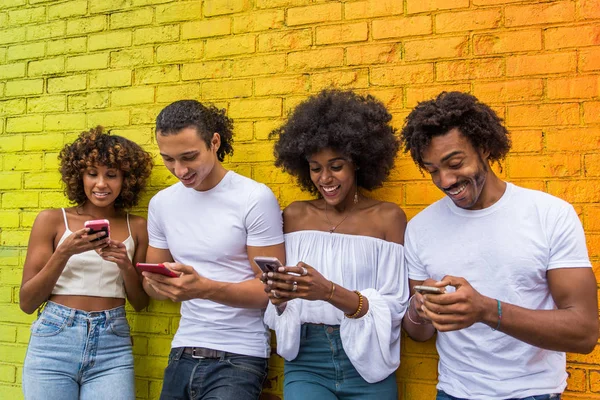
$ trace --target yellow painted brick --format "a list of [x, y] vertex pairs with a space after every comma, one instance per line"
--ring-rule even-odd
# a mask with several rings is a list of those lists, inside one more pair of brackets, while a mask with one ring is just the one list
[[150, 182], [151, 186], [157, 186], [162, 187], [167, 186], [173, 184], [177, 182], [177, 178], [174, 177], [170, 172], [165, 169], [159, 170], [153, 170], [152, 177], [151, 175]]
[[[275, 8], [288, 7], [306, 5], [312, 2], [311, 0], [256, 0], [256, 7], [260, 9], [269, 8]], [[12, 0], [15, 1], [17, 0]]]
[[255, 50], [255, 44], [256, 40], [254, 35], [237, 35], [229, 38], [215, 39], [208, 41], [205, 46], [205, 53], [207, 58], [215, 58], [242, 54], [253, 53]]
[[211, 37], [216, 36], [229, 35], [231, 32], [231, 19], [227, 16], [222, 18], [213, 18], [206, 20], [186, 22], [181, 25], [181, 34], [183, 40]]
[[62, 19], [77, 16], [85, 15], [87, 12], [87, 0], [75, 0], [66, 2], [56, 5], [50, 5], [48, 8], [48, 15], [49, 19]]
[[534, 4], [507, 6], [504, 11], [505, 15], [505, 24], [507, 27], [540, 24], [545, 24], [574, 21], [575, 17], [575, 3], [570, 1], [555, 1], [557, 2]]
[[303, 70], [336, 67], [343, 65], [344, 51], [342, 48], [324, 48], [312, 50], [288, 53], [288, 68], [294, 70]]
[[[250, 118], [273, 117], [277, 117], [281, 115], [282, 105], [281, 99], [275, 98], [269, 98], [267, 99], [237, 100], [232, 100], [229, 107], [228, 114], [231, 118]], [[239, 154], [237, 147], [235, 152]]]
[[62, 36], [65, 34], [66, 26], [66, 21], [55, 21], [39, 25], [31, 26], [27, 26], [27, 32], [26, 37], [28, 41], [39, 40], [53, 38]]
[[162, 65], [164, 66], [141, 68], [135, 70], [135, 84], [148, 84], [179, 81], [179, 65]]
[[201, 94], [203, 99], [212, 99], [231, 98], [248, 97], [252, 95], [252, 80], [247, 79], [245, 80], [212, 81], [203, 83], [201, 87]]
[[449, 37], [434, 39], [425, 39], [421, 40], [407, 41], [404, 43], [405, 59], [409, 61], [434, 59], [443, 58], [447, 58], [462, 57], [468, 53], [468, 42], [469, 38], [466, 36], [460, 36], [458, 37]]
[[94, 16], [85, 18], [80, 18], [72, 20], [67, 21], [67, 35], [78, 35], [90, 33], [104, 31], [107, 27], [107, 16], [103, 15]]
[[583, 104], [584, 114], [584, 120], [586, 124], [591, 123], [600, 123], [600, 102], [586, 102]]
[[70, 204], [64, 195], [63, 191], [44, 191], [44, 195], [40, 197], [39, 206], [41, 208], [47, 208], [66, 207], [70, 206]]
[[0, 397], [7, 399], [16, 399], [21, 397], [22, 395], [22, 389], [18, 386], [11, 386], [13, 385], [8, 386], [0, 385]]
[[179, 21], [185, 21], [195, 19], [199, 19], [201, 16], [201, 2], [195, 1], [184, 1], [180, 2], [157, 5], [155, 9], [156, 22], [160, 24]]
[[[165, 334], [169, 333], [169, 318], [165, 317], [159, 317], [155, 315], [151, 316], [150, 315], [134, 314], [132, 318], [130, 323], [131, 327], [135, 332], [144, 333], [148, 333]], [[161, 377], [163, 372], [160, 372]]]
[[583, 18], [587, 19], [600, 18], [600, 0], [581, 0], [579, 4], [580, 6], [580, 14]]
[[[271, 131], [277, 128], [285, 123], [285, 121], [280, 119], [276, 119], [272, 120], [262, 120], [254, 122], [254, 135], [256, 139], [261, 140], [265, 140], [269, 139], [269, 135]], [[280, 183], [289, 183], [287, 182], [280, 182], [277, 180], [266, 180], [267, 182]], [[258, 168], [260, 170], [259, 166], [253, 166], [253, 170]], [[272, 166], [268, 168], [273, 169]]]
[[18, 171], [25, 170], [42, 170], [42, 158], [41, 154], [8, 154], [4, 156], [4, 170]]
[[6, 47], [2, 47], [1, 49], [0, 47], [0, 63], [3, 64], [7, 62], [7, 49]]
[[0, 364], [0, 381], [5, 382], [11, 383], [15, 383], [16, 379], [16, 370], [15, 366], [11, 365]]
[[561, 154], [554, 154], [550, 155], [511, 155], [508, 160], [509, 174], [511, 178], [528, 178], [551, 177], [576, 177], [581, 175], [581, 160], [579, 155]]
[[376, 20], [372, 21], [372, 35], [374, 39], [383, 39], [401, 37], [407, 37], [411, 36], [424, 35], [432, 33], [432, 18], [429, 16], [412, 16], [410, 17], [404, 17], [389, 19]]
[[513, 153], [526, 152], [540, 152], [542, 149], [543, 134], [541, 130], [511, 130], [509, 134], [511, 142], [511, 150]]
[[282, 73], [286, 68], [286, 58], [285, 54], [276, 54], [261, 57], [239, 58], [233, 60], [232, 67], [232, 76], [237, 77], [252, 76], [256, 75]]
[[600, 154], [587, 154], [584, 156], [585, 176], [596, 177], [600, 176], [600, 164], [598, 164], [600, 161]]
[[566, 52], [562, 53], [542, 53], [508, 56], [506, 59], [506, 74], [509, 76], [518, 76], [544, 74], [551, 74], [571, 72], [575, 72], [577, 65], [577, 56], [575, 52]]
[[148, 343], [148, 354], [154, 356], [165, 356], [165, 350], [170, 348], [171, 339], [164, 337], [149, 338]]
[[442, 81], [471, 80], [485, 78], [495, 78], [503, 75], [503, 60], [499, 58], [487, 58], [483, 59], [474, 59], [442, 62], [436, 63], [436, 80]]
[[60, 39], [49, 41], [47, 44], [47, 55], [53, 55], [68, 54], [85, 52], [87, 48], [87, 37], [77, 37], [79, 38]]
[[371, 69], [371, 84], [378, 86], [388, 86], [410, 84], [428, 83], [433, 81], [433, 64], [426, 64], [405, 65], [390, 67], [379, 67]]
[[47, 96], [28, 98], [27, 101], [27, 113], [40, 113], [60, 111], [65, 111], [66, 107], [66, 97], [62, 95], [47, 95]]
[[548, 193], [549, 193], [571, 203], [597, 203], [600, 199], [600, 193], [596, 189], [600, 184], [600, 180], [586, 179], [569, 179], [567, 180], [551, 180], [547, 182]]
[[259, 11], [248, 14], [235, 16], [233, 19], [233, 33], [236, 34], [250, 32], [255, 32], [273, 29], [278, 29], [284, 26], [285, 15], [284, 10], [269, 10], [265, 11]]
[[[6, 325], [2, 324], [0, 327], [0, 341], [5, 342], [10, 342], [14, 343], [16, 340], [16, 330], [17, 332], [16, 326], [12, 325]], [[11, 302], [10, 299], [12, 297], [10, 287], [0, 287], [0, 290], [2, 294], [1, 298], [3, 303]], [[6, 301], [7, 292], [10, 300]]]
[[355, 23], [323, 26], [316, 28], [316, 42], [318, 45], [325, 44], [342, 43], [364, 41], [368, 40], [368, 28], [366, 22], [357, 22]]
[[6, 12], [0, 12], [0, 28], [6, 28], [8, 25], [9, 24], [8, 19], [8, 13]]
[[56, 114], [46, 115], [45, 118], [44, 128], [46, 131], [61, 130], [65, 131], [74, 130], [83, 130], [86, 125], [86, 117], [84, 113], [66, 113], [64, 114]]
[[597, 150], [600, 146], [600, 128], [595, 128], [587, 127], [585, 128], [550, 128], [546, 130], [544, 135], [547, 149], [551, 151], [570, 151], [574, 149], [581, 151]]
[[98, 53], [96, 54], [85, 55], [77, 56], [72, 56], [67, 58], [66, 69], [68, 71], [82, 71], [106, 68], [108, 67], [108, 63], [109, 53]]
[[166, 25], [162, 26], [147, 28], [139, 28], [134, 31], [134, 45], [139, 45], [152, 43], [171, 42], [179, 40], [179, 25]]
[[370, 65], [377, 64], [385, 64], [394, 63], [400, 61], [401, 56], [401, 52], [398, 44], [394, 43], [388, 43], [384, 44], [373, 44], [361, 46], [355, 46], [346, 48], [346, 65], [359, 65], [366, 64]]
[[474, 54], [479, 55], [505, 53], [509, 53], [523, 51], [541, 50], [542, 46], [542, 39], [541, 30], [521, 30], [519, 31], [511, 31], [474, 35], [473, 40]]
[[208, 17], [218, 15], [229, 14], [241, 12], [249, 8], [248, 0], [205, 0], [203, 6], [203, 14]]
[[25, 68], [26, 64], [22, 62], [20, 63], [13, 63], [4, 65], [0, 65], [0, 80], [24, 77], [25, 75]]
[[108, 92], [87, 92], [85, 93], [68, 96], [68, 106], [69, 110], [77, 111], [84, 110], [93, 109], [104, 108], [108, 107], [109, 101], [109, 96]]
[[12, 10], [8, 12], [8, 17], [9, 25], [17, 25], [33, 23], [41, 22], [45, 22], [46, 18], [46, 7], [34, 7], [32, 8], [28, 8], [18, 9]]
[[166, 349], [165, 354], [161, 357], [152, 357], [148, 356], [144, 357], [143, 362], [136, 366], [136, 376], [147, 377], [156, 379], [160, 379], [163, 373], [160, 371], [163, 371], [167, 364], [168, 349]]
[[136, 127], [138, 128], [122, 129], [112, 129], [111, 134], [122, 136], [131, 140], [140, 145], [151, 144], [153, 135], [153, 129], [149, 127]]
[[598, 76], [580, 76], [578, 77], [548, 79], [547, 84], [547, 95], [549, 99], [580, 98], [598, 97], [599, 93]]
[[410, 381], [406, 383], [405, 391], [406, 395], [405, 398], [418, 400], [425, 399], [432, 399], [436, 397], [437, 393], [436, 384], [435, 382], [429, 383], [418, 383]]
[[501, 81], [489, 82], [473, 82], [473, 94], [480, 100], [486, 103], [494, 103], [516, 101], [538, 100], [542, 98], [543, 94], [543, 81], [540, 79], [525, 79], [521, 80]]
[[579, 123], [579, 106], [575, 103], [563, 103], [559, 104], [520, 105], [508, 106], [508, 114], [507, 123], [511, 126], [541, 126], [564, 125], [570, 125]]
[[305, 24], [312, 24], [320, 22], [330, 22], [337, 21], [342, 19], [342, 4], [340, 3], [322, 4], [290, 8], [287, 11], [287, 26], [291, 26]]
[[600, 70], [600, 48], [594, 47], [590, 48], [583, 48], [578, 51], [579, 55], [579, 70], [583, 72]]
[[[242, 142], [247, 142], [252, 141], [254, 136], [253, 133], [253, 122], [248, 121], [246, 122], [236, 122], [235, 131], [235, 140], [236, 144]], [[234, 168], [233, 166], [230, 168]]]
[[[406, 184], [405, 193], [406, 198], [405, 201], [407, 205], [428, 205], [444, 197], [444, 193], [437, 188], [429, 179], [427, 182], [411, 182]], [[427, 180], [430, 177], [426, 174]]]
[[110, 57], [110, 63], [111, 67], [133, 67], [143, 65], [148, 65], [153, 63], [154, 55], [154, 51], [152, 47], [145, 47], [147, 48], [125, 49], [111, 52]]
[[64, 134], [55, 133], [50, 134], [34, 135], [25, 135], [24, 150], [29, 151], [42, 151], [57, 150], [61, 148], [63, 144], [64, 138]]
[[118, 11], [126, 6], [131, 2], [125, 2], [122, 0], [104, 0], [97, 2], [90, 2], [89, 7], [89, 12], [93, 14], [94, 13], [104, 13], [108, 11]]
[[49, 78], [47, 84], [47, 89], [48, 93], [53, 93], [73, 91], [81, 90], [86, 88], [86, 74], [81, 74], [79, 75], [73, 75], [65, 77], [55, 78]]
[[158, 86], [156, 96], [156, 101], [160, 103], [167, 102], [171, 102], [182, 99], [196, 99], [200, 98], [200, 85], [197, 83], [189, 83], [191, 84], [186, 84], [170, 86]]
[[418, 13], [423, 12], [427, 12], [439, 10], [453, 9], [464, 8], [469, 7], [469, 0], [406, 0], [406, 9], [408, 14]]
[[150, 124], [155, 125], [156, 117], [164, 107], [164, 105], [160, 105], [156, 106], [131, 107], [131, 125]]
[[395, 0], [370, 0], [366, 1], [359, 1], [344, 4], [344, 15], [345, 19], [371, 18], [401, 14], [403, 13], [403, 2]]
[[38, 132], [42, 131], [43, 123], [43, 115], [29, 115], [31, 116], [13, 117], [7, 119], [6, 130], [8, 132], [16, 133], [27, 132]]
[[132, 42], [132, 36], [130, 31], [124, 30], [115, 31], [104, 33], [93, 34], [88, 37], [88, 50], [91, 51], [108, 49], [115, 48], [129, 47]]
[[317, 73], [311, 74], [311, 91], [316, 92], [326, 88], [333, 87], [340, 89], [350, 89], [354, 90], [362, 88], [367, 88], [369, 85], [368, 69], [359, 69], [357, 70], [342, 70], [330, 72]]
[[429, 100], [434, 98], [443, 91], [454, 91], [469, 92], [471, 87], [467, 84], [455, 84], [453, 85], [439, 85], [420, 87], [414, 86], [410, 86], [405, 89], [406, 93], [406, 105], [408, 108], [412, 108], [416, 106], [419, 102]]
[[23, 264], [19, 264], [19, 252], [15, 249], [8, 249], [0, 248], [0, 263], [1, 261], [3, 266], [16, 266], [21, 265]]
[[136, 10], [122, 12], [112, 13], [110, 16], [110, 29], [116, 29], [127, 28], [136, 26], [151, 25], [153, 18], [153, 9], [148, 7], [149, 8], [134, 9]]
[[294, 93], [295, 94], [308, 92], [309, 80], [306, 75], [296, 75], [292, 76], [281, 76], [262, 78], [256, 78], [255, 83], [255, 94], [258, 96], [266, 96], [286, 94]]
[[0, 190], [9, 190], [22, 189], [22, 172], [0, 172]]
[[26, 27], [15, 27], [17, 28], [2, 29], [2, 35], [0, 35], [0, 45], [14, 43], [19, 43], [25, 41], [26, 37]]
[[258, 164], [252, 167], [252, 178], [258, 181], [268, 183], [271, 185], [276, 184], [290, 184], [294, 183], [292, 176], [284, 172], [278, 168], [274, 168], [273, 166], [267, 166]]
[[495, 9], [486, 9], [470, 11], [465, 11], [441, 13], [435, 16], [436, 33], [460, 32], [467, 31], [498, 28], [500, 25], [502, 17], [501, 8], [497, 8]]
[[28, 76], [50, 75], [57, 74], [64, 72], [65, 66], [65, 61], [64, 57], [56, 57], [54, 58], [48, 58], [43, 60], [30, 62], [28, 68]]
[[9, 136], [0, 136], [0, 152], [12, 152], [19, 151], [23, 150], [23, 135], [11, 135]]
[[600, 45], [600, 25], [596, 24], [591, 25], [579, 26], [568, 26], [552, 28], [549, 28], [544, 31], [544, 41], [546, 49], [558, 49], [572, 47], [579, 47], [596, 45]]
[[240, 144], [236, 146], [236, 151], [231, 158], [231, 162], [238, 162], [242, 163], [251, 162], [272, 162], [274, 158], [273, 153], [273, 144], [270, 142], [257, 142], [259, 143]]
[[261, 52], [266, 52], [282, 50], [295, 50], [309, 48], [312, 44], [312, 29], [301, 29], [297, 30], [288, 30], [262, 34], [258, 35], [258, 50]]
[[60, 189], [62, 186], [59, 172], [41, 172], [39, 173], [25, 173], [24, 180], [26, 189]]
[[29, 60], [37, 58], [43, 57], [45, 53], [45, 43], [41, 42], [39, 43], [35, 43], [20, 45], [10, 46], [7, 51], [7, 60], [20, 60], [24, 59]]
[[118, 87], [131, 85], [132, 80], [131, 76], [132, 74], [130, 70], [117, 70], [95, 71], [90, 72], [89, 79], [89, 88], [95, 88]]
[[130, 88], [115, 90], [111, 93], [111, 105], [116, 106], [124, 106], [136, 104], [153, 103], [154, 101], [154, 87], [133, 87], [135, 88]]
[[45, 152], [43, 159], [43, 166], [45, 170], [58, 170], [59, 166], [58, 157], [58, 153]]
[[[20, 224], [19, 218], [19, 214], [12, 211], [0, 211], [0, 228], [18, 228]], [[0, 287], [0, 297], [5, 298], [6, 295], [2, 287]], [[16, 188], [21, 189], [20, 185]], [[20, 182], [20, 176], [19, 178], [19, 184]], [[9, 294], [10, 296], [10, 291]]]
[[157, 62], [162, 63], [168, 62], [171, 63], [178, 61], [189, 60], [194, 60], [202, 58], [203, 50], [203, 42], [185, 42], [187, 43], [162, 45], [157, 47], [156, 52], [156, 58]]
[[125, 126], [129, 124], [129, 110], [120, 110], [118, 111], [102, 111], [90, 113], [87, 114], [88, 121], [87, 125], [91, 127], [100, 125], [105, 127], [114, 126]]
[[[3, 209], [22, 208], [34, 208], [38, 206], [38, 192], [10, 191], [11, 192], [6, 192], [1, 195], [1, 204]], [[0, 273], [2, 271], [0, 268]]]

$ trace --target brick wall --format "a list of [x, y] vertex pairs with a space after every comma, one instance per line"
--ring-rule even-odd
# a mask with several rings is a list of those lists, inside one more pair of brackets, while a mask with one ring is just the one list
[[[100, 123], [156, 152], [152, 122], [160, 108], [177, 99], [194, 98], [226, 108], [236, 125], [235, 155], [227, 160], [226, 166], [269, 185], [284, 206], [296, 198], [306, 198], [285, 175], [272, 167], [272, 146], [267, 133], [284, 119], [287, 111], [307, 96], [331, 85], [371, 93], [384, 101], [393, 114], [397, 128], [413, 106], [443, 90], [467, 90], [490, 104], [507, 122], [514, 145], [500, 176], [521, 185], [549, 192], [573, 203], [585, 225], [590, 255], [596, 269], [600, 259], [600, 81], [600, 0], [334, 0], [71, 0], [1, 0], [0, 11], [0, 399], [20, 399], [20, 380], [32, 317], [22, 313], [16, 304], [30, 226], [40, 209], [67, 205], [60, 189], [56, 153], [80, 131]], [[129, 312], [135, 342], [137, 397], [156, 400], [171, 338], [178, 324], [178, 307], [169, 303], [152, 302], [147, 312]], [[405, 339], [402, 348], [402, 365], [397, 374], [402, 399], [431, 399], [435, 390], [437, 357], [432, 342], [421, 344]], [[422, 176], [407, 157], [401, 155], [389, 183], [374, 196], [399, 203], [410, 217], [442, 195], [426, 177]], [[588, 355], [570, 355], [567, 399], [600, 399], [600, 350]], [[175, 181], [159, 162], [138, 213], [144, 215], [151, 195]], [[282, 361], [274, 356], [265, 392], [280, 397], [282, 386]]]

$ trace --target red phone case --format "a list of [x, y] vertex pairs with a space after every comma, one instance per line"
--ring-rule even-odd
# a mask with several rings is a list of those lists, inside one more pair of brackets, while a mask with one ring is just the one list
[[157, 264], [143, 263], [137, 263], [136, 266], [140, 270], [159, 274], [170, 277], [178, 277], [179, 274], [175, 272], [170, 270], [161, 263]]

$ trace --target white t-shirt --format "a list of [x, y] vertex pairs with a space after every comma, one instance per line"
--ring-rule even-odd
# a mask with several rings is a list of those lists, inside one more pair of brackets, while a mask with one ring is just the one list
[[[157, 193], [150, 202], [148, 216], [149, 243], [152, 247], [169, 250], [175, 261], [191, 266], [201, 275], [209, 279], [225, 282], [241, 282], [255, 278], [247, 253], [246, 246], [255, 246], [259, 247], [275, 245], [283, 242], [281, 210], [275, 197], [267, 186], [237, 174], [229, 170], [222, 180], [212, 190], [198, 191], [186, 187], [180, 182]], [[182, 302], [180, 323], [171, 347], [203, 347], [257, 357], [270, 357], [269, 333], [263, 322], [263, 310], [257, 309], [235, 308], [207, 300], [195, 299]]]
[[[431, 205], [408, 222], [405, 240], [405, 253], [410, 279], [422, 281], [430, 277], [438, 281], [446, 275], [464, 277], [480, 294], [529, 309], [550, 310], [556, 308], [548, 287], [546, 271], [558, 268], [590, 267], [582, 226], [572, 206], [566, 202], [543, 192], [526, 189], [508, 183], [504, 195], [493, 206], [480, 210], [463, 210], [446, 197]], [[480, 323], [476, 323], [469, 328], [451, 332], [438, 332], [436, 345], [440, 358], [438, 369], [439, 377], [438, 389], [456, 397], [477, 400], [496, 400], [562, 392], [566, 386], [566, 353], [546, 350], [530, 345]]]

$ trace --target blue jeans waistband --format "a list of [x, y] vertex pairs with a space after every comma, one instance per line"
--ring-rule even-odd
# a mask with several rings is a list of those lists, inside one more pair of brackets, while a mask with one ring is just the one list
[[102, 321], [126, 316], [125, 307], [121, 306], [107, 310], [87, 312], [82, 310], [72, 308], [50, 301], [48, 301], [42, 312], [43, 313], [55, 315], [60, 318], [69, 319], [76, 322], [78, 321], [93, 320]]

